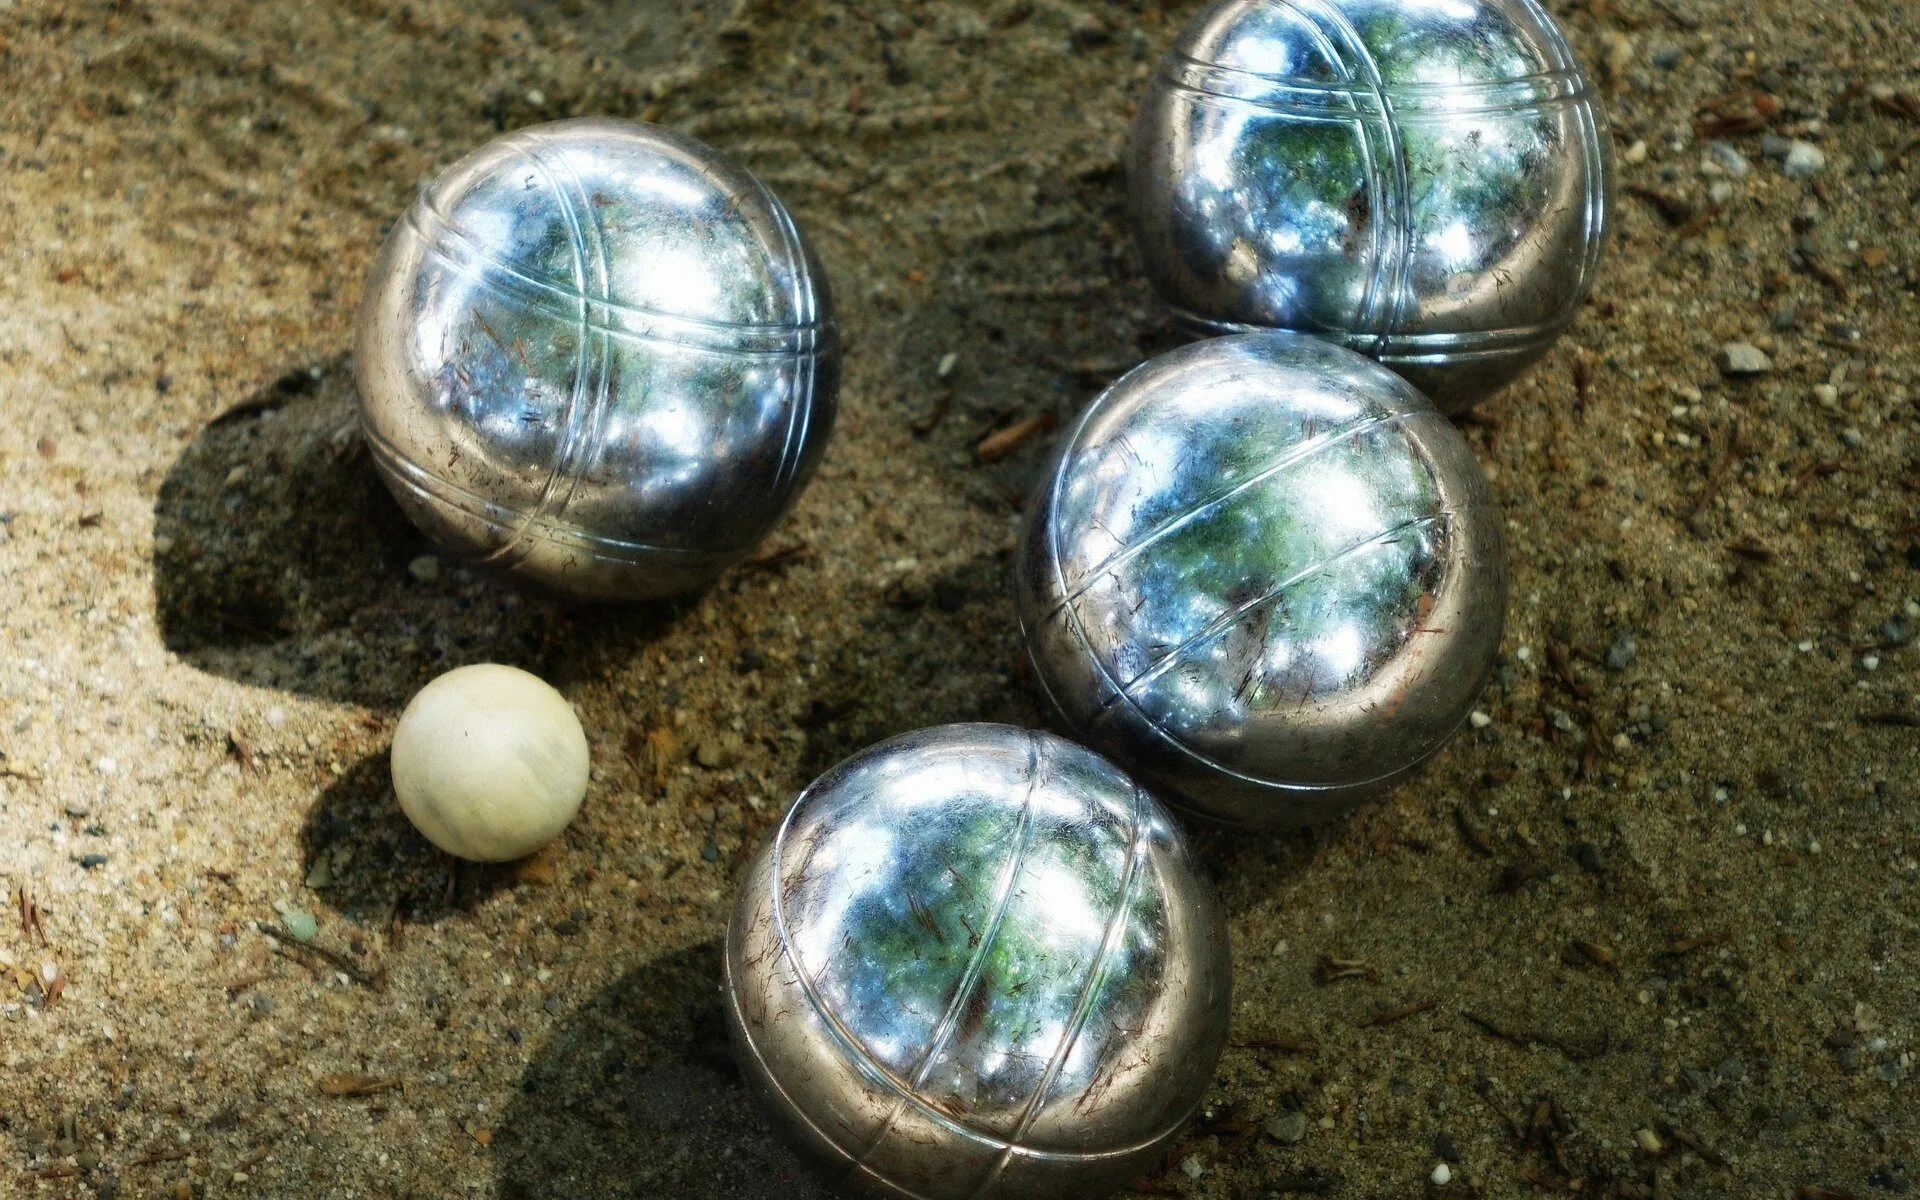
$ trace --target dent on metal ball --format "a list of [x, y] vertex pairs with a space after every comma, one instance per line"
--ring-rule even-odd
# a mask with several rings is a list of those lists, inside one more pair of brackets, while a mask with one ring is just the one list
[[577, 598], [634, 601], [696, 588], [747, 555], [803, 487], [824, 451], [835, 413], [841, 355], [825, 276], [786, 208], [760, 181], [710, 148], [666, 128], [587, 118], [529, 128], [496, 140], [450, 168], [422, 193], [394, 229], [374, 269], [359, 318], [356, 363], [366, 437], [386, 482], [414, 522], [447, 549]]
[[1558, 25], [1537, 0], [1218, 0], [1191, 22], [1150, 84], [1133, 129], [1129, 159], [1129, 212], [1149, 279], [1181, 324], [1202, 335], [1274, 327], [1322, 335], [1395, 368], [1449, 412], [1465, 409], [1508, 382], [1541, 356], [1572, 320], [1599, 270], [1614, 188], [1611, 142], [1600, 105]]
[[1028, 510], [1017, 573], [1019, 618], [1036, 676], [1067, 728], [1173, 802], [1219, 822], [1275, 828], [1329, 820], [1411, 775], [1442, 746], [1468, 714], [1491, 672], [1504, 624], [1508, 574], [1501, 515], [1468, 445], [1431, 403], [1395, 374], [1347, 350], [1301, 335], [1267, 332], [1195, 342], [1136, 369], [1095, 400], [1059, 448]]
[[1154, 799], [1101, 757], [1052, 735], [997, 725], [955, 725], [897, 737], [844, 762], [808, 787], [746, 872], [734, 904], [724, 960], [731, 1026], [744, 1076], [779, 1125], [861, 1191], [931, 1200], [1089, 1198], [1107, 1194], [1158, 1161], [1206, 1091], [1228, 1027], [1229, 967], [1225, 926], [1171, 818]]

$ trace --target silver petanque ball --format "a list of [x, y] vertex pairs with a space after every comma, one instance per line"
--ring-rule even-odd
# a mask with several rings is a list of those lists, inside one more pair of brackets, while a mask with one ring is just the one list
[[415, 523], [450, 552], [581, 599], [639, 600], [696, 588], [748, 554], [804, 486], [824, 450], [835, 416], [840, 352], [826, 279], [784, 205], [752, 175], [691, 138], [655, 126], [587, 118], [538, 126], [497, 139], [448, 169], [421, 194], [394, 229], [373, 271], [359, 317], [355, 358], [366, 438], [386, 483]]
[[724, 961], [730, 1022], [744, 1077], [779, 1125], [861, 1191], [926, 1200], [1031, 1200], [1104, 1196], [1158, 1161], [1207, 1089], [1228, 1028], [1229, 969], [1226, 927], [1173, 822], [1161, 805], [1100, 756], [1049, 734], [975, 723], [897, 736], [839, 765], [806, 789], [745, 873], [734, 902]]
[[1572, 319], [1599, 271], [1614, 189], [1611, 143], [1600, 105], [1557, 24], [1537, 0], [1218, 0], [1192, 21], [1150, 84], [1132, 132], [1128, 208], [1149, 279], [1182, 326], [1201, 335], [1277, 327], [1324, 336], [1395, 368], [1449, 413], [1465, 409], [1508, 382], [1542, 355]]
[[1059, 448], [1029, 508], [1016, 571], [1020, 622], [1035, 673], [1066, 727], [1172, 802], [1224, 823], [1272, 828], [1329, 820], [1413, 774], [1460, 726], [1490, 675], [1503, 629], [1509, 575], [1501, 515], [1467, 443], [1426, 399], [1393, 373], [1349, 351], [1302, 335], [1268, 332], [1195, 342], [1136, 369], [1095, 400]]

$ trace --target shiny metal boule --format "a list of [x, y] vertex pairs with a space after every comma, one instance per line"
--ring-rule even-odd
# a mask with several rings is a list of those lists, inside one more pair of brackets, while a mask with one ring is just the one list
[[1051, 735], [996, 725], [956, 725], [900, 736], [842, 763], [806, 789], [745, 873], [734, 903], [724, 959], [730, 1023], [744, 1077], [779, 1125], [861, 1191], [929, 1200], [1078, 1200], [1106, 1195], [1158, 1161], [1206, 1091], [1228, 1027], [1229, 967], [1225, 927], [1176, 827], [1158, 803], [1098, 755]]
[[1221, 822], [1271, 828], [1330, 820], [1415, 773], [1460, 726], [1489, 677], [1503, 630], [1508, 574], [1501, 515], [1468, 445], [1431, 403], [1395, 374], [1347, 350], [1301, 335], [1267, 332], [1195, 342], [1136, 369], [1095, 400], [1059, 448], [1027, 513], [1017, 569], [1017, 610], [1035, 674], [1067, 729], [1175, 804]]
[[752, 175], [691, 138], [658, 127], [585, 118], [534, 127], [497, 139], [450, 168], [424, 191], [395, 227], [373, 271], [359, 317], [355, 360], [366, 440], [390, 489], [414, 522], [452, 554], [489, 564], [571, 597], [604, 600], [648, 599], [694, 588], [747, 555], [804, 486], [824, 449], [835, 415], [840, 351], [825, 277], [784, 205]]
[[1598, 273], [1614, 192], [1611, 144], [1601, 107], [1558, 25], [1536, 0], [1219, 0], [1193, 19], [1150, 84], [1132, 132], [1129, 165], [1129, 214], [1150, 281], [1183, 326], [1201, 335], [1276, 327], [1324, 336], [1396, 369], [1450, 413], [1463, 410], [1502, 386], [1540, 357], [1571, 321]]

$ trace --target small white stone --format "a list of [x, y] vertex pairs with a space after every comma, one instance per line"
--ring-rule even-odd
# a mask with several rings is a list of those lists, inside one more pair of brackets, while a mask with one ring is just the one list
[[1521, 646], [1516, 650], [1515, 655], [1516, 659], [1522, 663], [1526, 663], [1530, 661], [1532, 656], [1531, 648], [1527, 646]]
[[1880, 657], [1876, 654], [1871, 653], [1862, 658], [1861, 665], [1864, 669], [1870, 672], [1877, 671], [1881, 663]]
[[223, 486], [227, 488], [237, 487], [246, 481], [249, 473], [248, 468], [245, 464], [233, 466], [225, 478]]
[[95, 760], [96, 771], [104, 775], [112, 775], [118, 773], [119, 765], [115, 758], [108, 756], [101, 756]]
[[1477, 730], [1487, 728], [1493, 724], [1493, 719], [1486, 713], [1476, 710], [1471, 713], [1469, 719], [1473, 728]]
[[1733, 342], [1723, 346], [1717, 356], [1717, 364], [1722, 374], [1732, 376], [1746, 376], [1764, 374], [1772, 370], [1772, 362], [1768, 355], [1749, 342]]
[[1646, 142], [1642, 140], [1637, 140], [1622, 154], [1622, 160], [1629, 165], [1636, 165], [1646, 161], [1649, 152]]
[[411, 700], [396, 728], [391, 754], [392, 775], [399, 802], [411, 821], [433, 843], [451, 854], [474, 861], [501, 862], [525, 857], [558, 836], [572, 819], [585, 795], [589, 774], [589, 746], [579, 721], [564, 697], [543, 681], [514, 667], [486, 664], [461, 668], [436, 678]]
[[1446, 1187], [1452, 1180], [1452, 1173], [1448, 1163], [1442, 1162], [1436, 1165], [1429, 1176], [1430, 1182], [1437, 1187]]
[[1792, 178], [1807, 178], [1821, 173], [1826, 167], [1825, 155], [1816, 145], [1805, 141], [1794, 141], [1783, 163], [1783, 173]]
[[424, 584], [437, 583], [441, 577], [441, 563], [439, 557], [432, 555], [422, 555], [410, 561], [407, 568], [408, 574], [417, 582]]
[[1746, 158], [1732, 144], [1722, 141], [1708, 142], [1701, 164], [1702, 173], [1710, 176], [1725, 175], [1744, 177], [1750, 173], [1751, 167]]

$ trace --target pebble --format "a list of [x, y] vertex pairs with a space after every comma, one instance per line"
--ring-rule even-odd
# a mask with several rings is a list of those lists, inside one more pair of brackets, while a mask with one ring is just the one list
[[90, 807], [85, 801], [69, 801], [65, 806], [64, 811], [68, 817], [78, 819], [88, 817], [91, 812]]
[[1785, 160], [1793, 145], [1790, 141], [1775, 134], [1768, 133], [1762, 136], [1760, 143], [1760, 150], [1763, 156], [1776, 161]]
[[275, 1009], [275, 1002], [271, 997], [258, 993], [253, 993], [248, 1000], [248, 1005], [251, 1010], [262, 1015], [271, 1014]]
[[1628, 164], [1637, 165], [1647, 160], [1649, 152], [1646, 142], [1642, 140], [1637, 140], [1622, 154], [1622, 161]]
[[1826, 166], [1825, 154], [1816, 146], [1806, 141], [1794, 141], [1783, 161], [1783, 171], [1789, 178], [1808, 178], [1824, 172]]
[[1726, 180], [1716, 180], [1709, 186], [1708, 193], [1710, 201], [1717, 205], [1723, 205], [1729, 202], [1735, 194], [1734, 184]]
[[1111, 40], [1112, 32], [1100, 18], [1091, 12], [1081, 10], [1073, 13], [1069, 20], [1069, 34], [1072, 45], [1077, 48], [1087, 48], [1103, 44]]
[[1649, 1155], [1658, 1155], [1664, 1151], [1665, 1145], [1662, 1141], [1651, 1129], [1643, 1128], [1635, 1132], [1635, 1140], [1642, 1151]]
[[1265, 1131], [1278, 1142], [1285, 1145], [1296, 1145], [1304, 1139], [1307, 1129], [1307, 1119], [1302, 1111], [1296, 1110], [1286, 1110], [1273, 1114], [1265, 1124]]
[[1663, 46], [1653, 51], [1650, 62], [1657, 68], [1668, 71], [1678, 65], [1681, 60], [1682, 52], [1677, 46]]
[[1470, 714], [1470, 725], [1477, 730], [1486, 728], [1493, 724], [1492, 718], [1486, 713], [1476, 710]]
[[1750, 173], [1751, 167], [1746, 158], [1732, 144], [1722, 141], [1708, 142], [1702, 161], [1702, 172], [1709, 174], [1726, 174], [1743, 178]]
[[410, 561], [407, 567], [408, 574], [417, 582], [424, 584], [432, 584], [440, 581], [442, 570], [440, 559], [434, 555], [422, 555]]
[[1434, 1167], [1429, 1177], [1432, 1184], [1437, 1187], [1446, 1187], [1452, 1180], [1452, 1170], [1444, 1161]]
[[1771, 371], [1773, 364], [1768, 355], [1757, 347], [1748, 342], [1734, 342], [1723, 345], [1716, 358], [1717, 366], [1723, 375], [1734, 376], [1746, 376], [1764, 374]]
[[91, 870], [97, 867], [104, 865], [110, 860], [106, 854], [98, 853], [91, 853], [81, 857], [76, 860], [79, 866], [86, 870]]
[[303, 944], [312, 942], [318, 933], [318, 921], [312, 914], [301, 908], [289, 906], [281, 910], [282, 925], [288, 935], [296, 941]]
[[1637, 641], [1629, 634], [1622, 632], [1616, 638], [1609, 650], [1606, 659], [1606, 665], [1610, 670], [1623, 671], [1632, 665], [1637, 657]]

